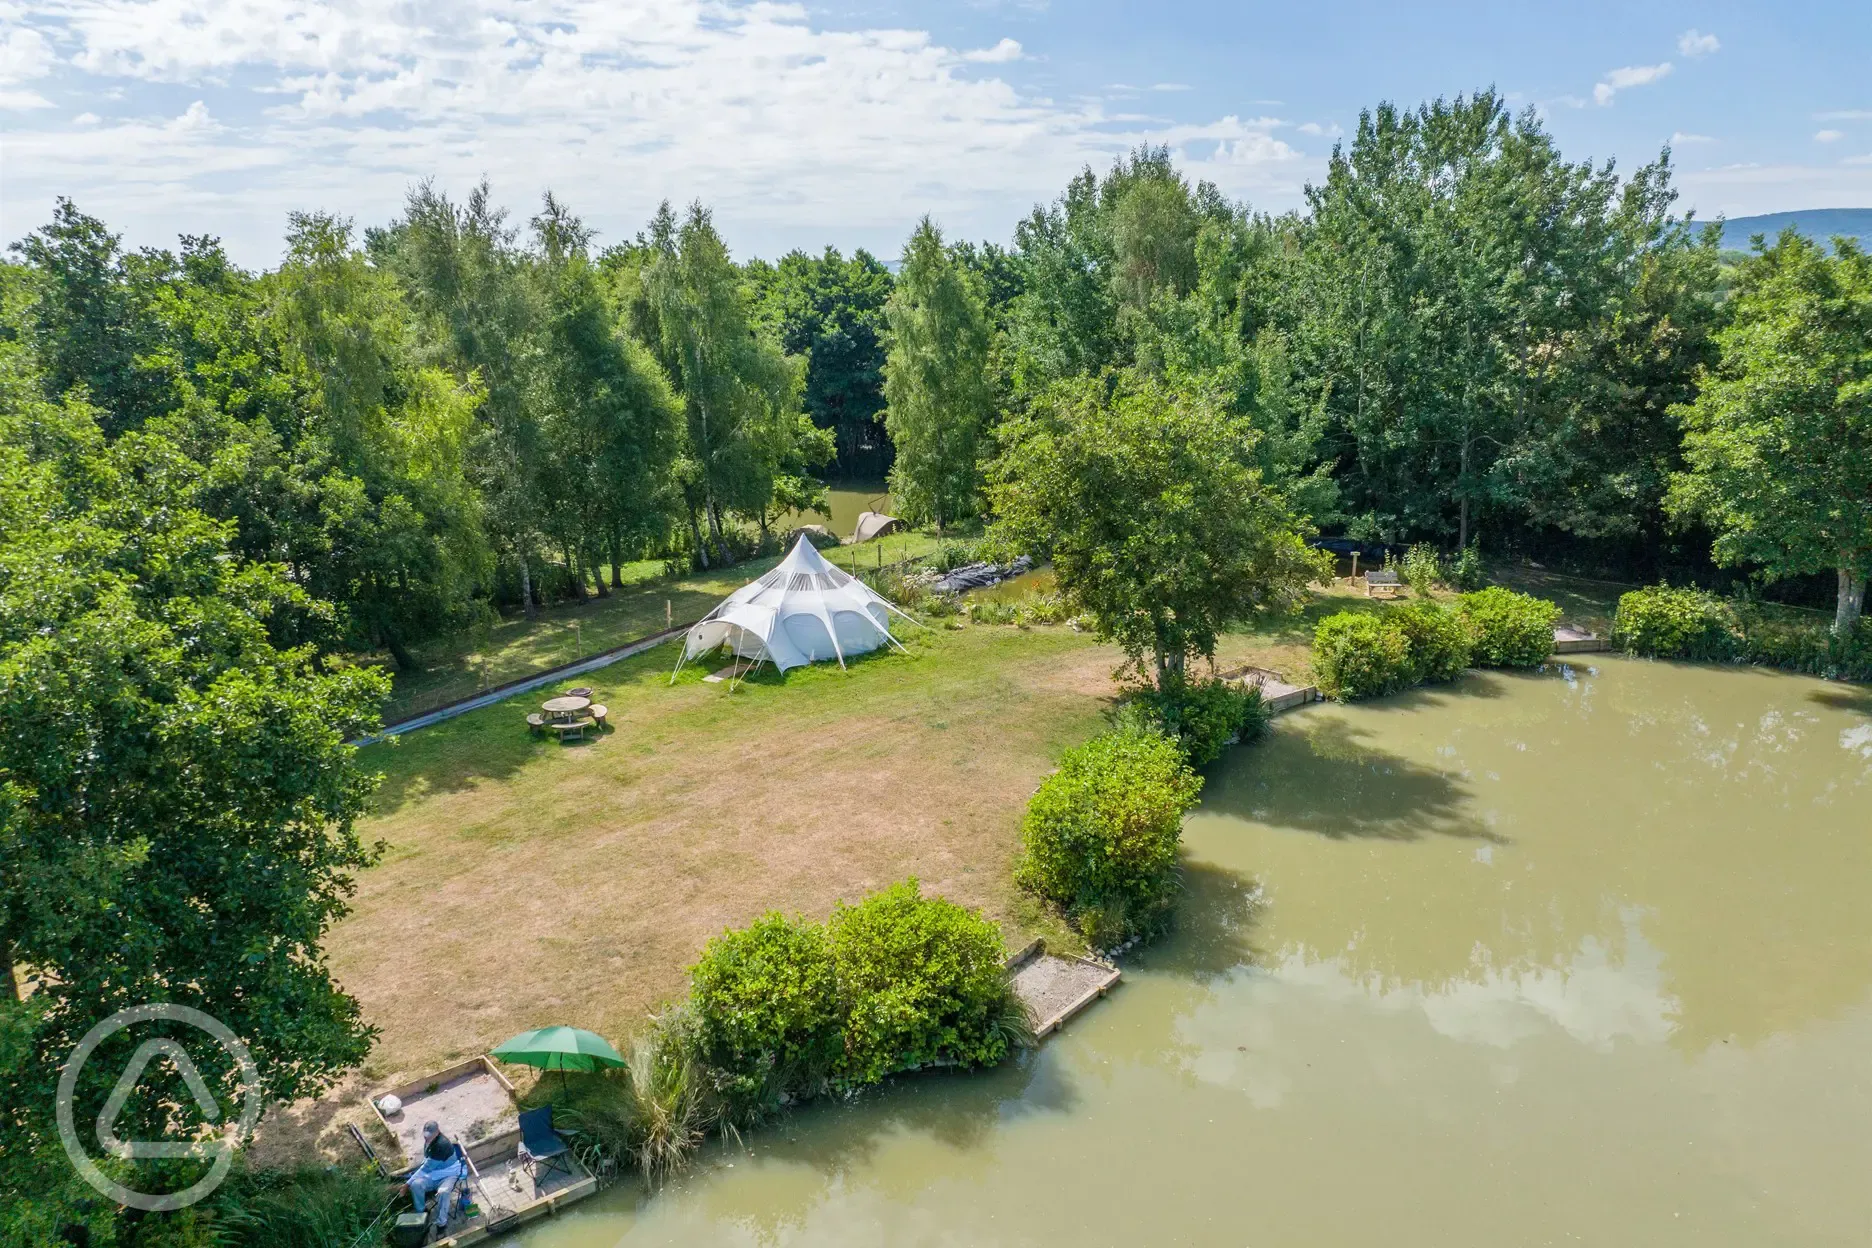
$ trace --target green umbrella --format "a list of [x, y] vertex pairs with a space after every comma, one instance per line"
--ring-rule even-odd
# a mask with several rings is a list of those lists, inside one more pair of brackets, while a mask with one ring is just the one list
[[563, 1088], [565, 1070], [591, 1072], [625, 1065], [625, 1059], [603, 1038], [589, 1031], [567, 1026], [550, 1026], [516, 1035], [492, 1050], [492, 1056], [508, 1062], [561, 1071]]

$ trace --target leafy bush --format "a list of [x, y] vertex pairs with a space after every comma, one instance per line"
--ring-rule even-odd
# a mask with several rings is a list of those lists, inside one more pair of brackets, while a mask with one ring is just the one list
[[1468, 629], [1456, 614], [1428, 600], [1422, 600], [1387, 611], [1384, 617], [1385, 626], [1399, 630], [1406, 638], [1411, 678], [1409, 683], [1444, 682], [1455, 679], [1471, 662], [1471, 643]]
[[1177, 742], [1191, 766], [1202, 767], [1215, 760], [1229, 744], [1250, 743], [1265, 733], [1270, 719], [1258, 686], [1219, 680], [1199, 680], [1174, 684], [1166, 688], [1148, 687], [1132, 692], [1119, 709], [1118, 725], [1157, 731]]
[[842, 1074], [854, 1084], [871, 1084], [896, 1071], [933, 1064], [973, 1067], [996, 1064], [1007, 1054], [1010, 1042], [1007, 1015], [1012, 990], [1004, 975], [1001, 937], [993, 922], [947, 899], [922, 897], [914, 877], [876, 893], [856, 905], [838, 904], [827, 926], [845, 1015]]
[[977, 544], [954, 540], [945, 540], [939, 544], [929, 561], [929, 565], [941, 572], [946, 573], [981, 559]]
[[822, 926], [771, 912], [740, 931], [727, 931], [709, 942], [691, 973], [691, 1000], [701, 1055], [716, 1075], [716, 1087], [734, 1121], [750, 1121], [775, 1108], [781, 1094], [809, 1095], [818, 1091], [842, 1050], [837, 979], [829, 944]]
[[1498, 587], [1493, 587], [1461, 596], [1457, 608], [1469, 633], [1471, 660], [1476, 666], [1521, 668], [1540, 666], [1553, 651], [1553, 629], [1561, 611], [1555, 603]]
[[1836, 638], [1827, 623], [1770, 617], [1756, 608], [1747, 607], [1737, 611], [1741, 632], [1741, 656], [1746, 662], [1835, 679], [1872, 682], [1872, 623], [1862, 619], [1849, 639]]
[[1657, 586], [1631, 591], [1621, 596], [1615, 614], [1613, 641], [1620, 649], [1647, 657], [1721, 661], [1736, 657], [1739, 649], [1732, 613], [1722, 600], [1702, 590]]
[[1323, 618], [1316, 628], [1312, 648], [1312, 665], [1319, 688], [1328, 696], [1343, 702], [1391, 694], [1412, 685], [1416, 681], [1407, 633], [1383, 616], [1373, 613], [1342, 612]]
[[1176, 857], [1183, 815], [1196, 801], [1202, 785], [1174, 742], [1157, 732], [1120, 729], [1066, 752], [1058, 772], [1046, 780], [1031, 800], [1023, 823], [1023, 854], [1016, 872], [1017, 883], [1060, 906], [1095, 947], [1104, 947], [1131, 936], [1152, 934], [1168, 918], [1177, 892]]
[[1441, 562], [1435, 548], [1428, 544], [1420, 543], [1409, 548], [1401, 563], [1400, 571], [1402, 578], [1419, 598], [1429, 599], [1436, 585], [1441, 579]]
[[1459, 592], [1468, 593], [1483, 589], [1486, 584], [1486, 576], [1477, 545], [1473, 542], [1462, 549], [1452, 564], [1447, 579]]

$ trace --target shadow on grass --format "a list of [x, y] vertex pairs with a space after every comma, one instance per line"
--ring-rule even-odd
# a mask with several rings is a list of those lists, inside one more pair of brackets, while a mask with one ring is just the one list
[[[1459, 775], [1428, 768], [1369, 744], [1372, 733], [1336, 715], [1306, 716], [1291, 729], [1278, 732], [1225, 771], [1205, 791], [1203, 811], [1341, 840], [1358, 838], [1410, 842], [1436, 835], [1504, 844], [1507, 840], [1484, 825], [1467, 807], [1471, 792]], [[1387, 708], [1404, 709], [1447, 695], [1420, 689], [1387, 702]], [[1470, 677], [1464, 687], [1487, 683]]]

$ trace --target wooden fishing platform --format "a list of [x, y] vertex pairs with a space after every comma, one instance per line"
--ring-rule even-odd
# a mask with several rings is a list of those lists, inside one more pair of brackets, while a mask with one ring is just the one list
[[1594, 634], [1565, 625], [1554, 628], [1553, 654], [1560, 655], [1611, 651], [1612, 647], [1609, 641]]
[[1232, 669], [1221, 674], [1219, 678], [1257, 687], [1261, 690], [1263, 703], [1272, 714], [1279, 714], [1291, 709], [1320, 700], [1321, 696], [1316, 686], [1311, 685], [1301, 686], [1290, 683], [1280, 674], [1267, 669], [1249, 666]]
[[[421, 1161], [423, 1122], [436, 1121], [444, 1135], [461, 1145], [470, 1163], [469, 1187], [477, 1213], [454, 1221], [447, 1234], [433, 1241], [435, 1248], [462, 1248], [548, 1216], [598, 1191], [598, 1179], [570, 1152], [557, 1159], [563, 1170], [530, 1164], [520, 1148], [522, 1137], [514, 1088], [491, 1058], [481, 1055], [395, 1088], [381, 1090], [369, 1098], [380, 1123], [404, 1150], [402, 1175]], [[395, 1095], [403, 1103], [400, 1112], [385, 1116], [380, 1106], [385, 1095]]]
[[1104, 996], [1122, 977], [1119, 968], [1087, 958], [1065, 957], [1046, 953], [1044, 940], [1037, 939], [1007, 960], [1006, 969], [1015, 990], [1029, 1010], [1037, 1038], [1043, 1038], [1061, 1028], [1069, 1020]]

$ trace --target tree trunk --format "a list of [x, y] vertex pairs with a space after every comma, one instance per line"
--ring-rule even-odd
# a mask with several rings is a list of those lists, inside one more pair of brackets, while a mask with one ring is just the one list
[[732, 565], [733, 561], [724, 539], [719, 507], [711, 496], [707, 504], [707, 509], [711, 535], [714, 541], [718, 560], [724, 567]]
[[526, 554], [522, 552], [519, 559], [523, 610], [526, 619], [531, 620], [535, 618], [535, 609], [529, 562]]
[[1851, 636], [1861, 616], [1866, 588], [1866, 577], [1864, 572], [1852, 564], [1843, 562], [1837, 573], [1838, 585], [1836, 613], [1832, 632], [1842, 640]]
[[0, 989], [3, 989], [8, 1000], [20, 1000], [19, 987], [15, 973], [12, 940], [8, 937], [0, 934]]
[[621, 573], [622, 555], [622, 543], [618, 534], [615, 530], [611, 533], [609, 543], [611, 562], [611, 587], [620, 590], [623, 586]]
[[1459, 488], [1462, 492], [1459, 507], [1459, 532], [1458, 551], [1466, 549], [1468, 544], [1470, 505], [1467, 489], [1470, 455], [1470, 440], [1465, 436], [1460, 455], [1459, 478]]
[[590, 569], [597, 597], [604, 598], [609, 597], [610, 591], [606, 584], [603, 564], [597, 552], [588, 547], [587, 554], [590, 564]]
[[417, 670], [418, 664], [397, 637], [388, 630], [382, 630], [383, 643], [390, 652], [398, 668], [404, 672]]
[[565, 564], [572, 583], [573, 598], [582, 603], [586, 596], [586, 590], [584, 561], [580, 552], [576, 545], [568, 542], [565, 548]]
[[688, 518], [696, 553], [701, 565], [701, 570], [710, 570], [711, 564], [694, 506], [690, 505], [688, 509]]

